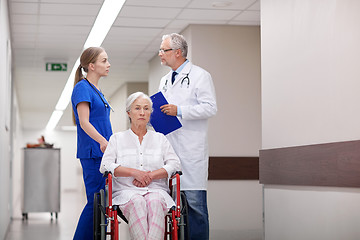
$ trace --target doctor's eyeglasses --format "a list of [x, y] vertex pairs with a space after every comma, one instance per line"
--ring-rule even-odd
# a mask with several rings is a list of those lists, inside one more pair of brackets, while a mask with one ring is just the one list
[[162, 53], [160, 54], [164, 54], [164, 53], [172, 50], [176, 50], [171, 48], [169, 49], [159, 49], [159, 54]]

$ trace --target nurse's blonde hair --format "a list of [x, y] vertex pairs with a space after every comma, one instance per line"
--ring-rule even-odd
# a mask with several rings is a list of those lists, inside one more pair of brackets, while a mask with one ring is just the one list
[[[80, 64], [77, 69], [75, 75], [74, 83], [74, 87], [79, 81], [85, 78], [85, 76], [83, 76], [82, 70], [87, 73], [88, 71], [88, 67], [90, 63], [95, 63], [100, 54], [105, 51], [105, 49], [101, 47], [89, 47], [83, 51], [80, 57]], [[76, 120], [74, 112], [76, 109], [73, 111], [72, 112], [72, 117], [74, 125], [76, 125]]]

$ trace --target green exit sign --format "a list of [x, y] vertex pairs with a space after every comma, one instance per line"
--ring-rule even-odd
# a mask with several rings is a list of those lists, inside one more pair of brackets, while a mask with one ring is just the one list
[[67, 63], [46, 63], [46, 71], [67, 71]]

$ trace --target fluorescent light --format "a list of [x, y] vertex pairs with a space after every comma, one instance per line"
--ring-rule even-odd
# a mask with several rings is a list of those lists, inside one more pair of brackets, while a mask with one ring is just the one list
[[125, 1], [125, 0], [120, 1], [118, 0], [105, 0], [100, 10], [95, 22], [89, 35], [87, 40], [84, 45], [84, 49], [85, 49], [92, 46], [100, 46], [105, 38], [107, 34], [115, 20], [123, 5]]
[[[101, 8], [94, 24], [84, 45], [84, 49], [94, 46], [101, 46], [111, 27], [125, 2], [125, 0], [105, 0]], [[56, 126], [62, 115], [64, 110], [66, 109], [70, 101], [73, 88], [73, 84], [75, 76], [76, 71], [80, 63], [79, 57], [74, 66], [60, 97], [53, 113], [46, 127], [47, 130], [53, 130]]]
[[62, 125], [61, 130], [66, 131], [76, 131], [77, 130], [77, 126], [63, 126]]
[[70, 101], [73, 88], [74, 84], [73, 85], [76, 71], [80, 63], [80, 58], [78, 58], [73, 68], [65, 86], [59, 99], [55, 108], [57, 110], [59, 110], [64, 111], [67, 107]]
[[52, 114], [48, 123], [46, 127], [46, 130], [50, 131], [53, 130], [56, 126], [58, 122], [62, 116], [63, 115], [63, 111], [55, 110]]

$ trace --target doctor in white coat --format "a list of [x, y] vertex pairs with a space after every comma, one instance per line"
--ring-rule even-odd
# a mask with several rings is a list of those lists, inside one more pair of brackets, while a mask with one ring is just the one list
[[161, 109], [165, 114], [177, 116], [182, 124], [181, 128], [167, 135], [167, 137], [181, 161], [183, 174], [181, 178], [181, 190], [185, 193], [189, 206], [189, 231], [190, 239], [198, 240], [209, 239], [209, 228], [207, 200], [208, 158], [208, 143], [207, 139], [208, 119], [216, 114], [217, 110], [215, 91], [211, 76], [208, 72], [186, 60], [188, 47], [186, 41], [182, 35], [171, 33], [173, 34], [163, 36], [159, 52], [159, 56], [162, 64], [170, 67], [171, 71], [161, 79], [159, 90], [163, 93], [169, 104], [161, 106]]

